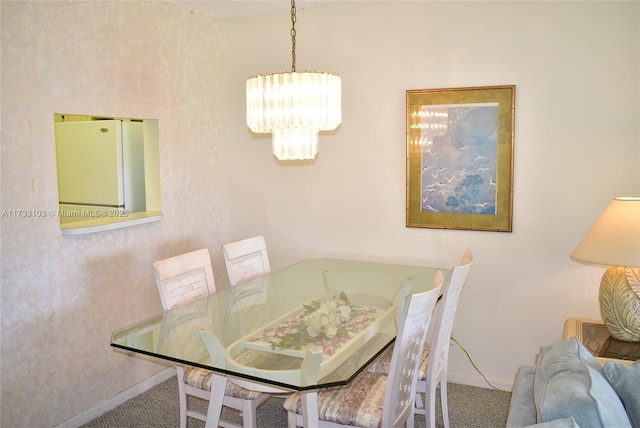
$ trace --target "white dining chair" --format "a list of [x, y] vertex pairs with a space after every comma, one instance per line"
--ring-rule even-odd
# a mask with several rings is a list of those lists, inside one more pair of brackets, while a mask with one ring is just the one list
[[[447, 286], [438, 310], [430, 343], [429, 356], [426, 361], [421, 361], [418, 380], [416, 413], [425, 415], [427, 426], [435, 426], [436, 387], [440, 386], [440, 397], [443, 420], [445, 428], [449, 428], [449, 418], [447, 398], [447, 380], [448, 360], [453, 324], [460, 296], [469, 275], [473, 261], [473, 254], [468, 249], [464, 254], [460, 265], [454, 267], [450, 274]], [[424, 397], [424, 407], [420, 406], [420, 397]]]
[[[228, 243], [222, 245], [222, 251], [231, 287], [270, 272], [270, 266], [265, 238], [261, 235], [256, 236]], [[291, 391], [281, 390], [270, 388], [264, 389], [264, 386], [259, 384], [253, 384], [247, 381], [239, 381], [238, 384], [251, 389], [275, 393], [274, 395], [280, 398], [288, 396]], [[255, 322], [255, 317], [260, 315], [254, 312], [252, 316]]]
[[[421, 352], [435, 305], [444, 279], [442, 272], [438, 272], [429, 291], [409, 295], [405, 298], [393, 352], [388, 376], [364, 371], [346, 386], [322, 389], [317, 392], [317, 411], [319, 426], [335, 427], [339, 426], [386, 427], [414, 426], [414, 409], [417, 375]], [[288, 427], [303, 426], [301, 392], [294, 392], [283, 404], [288, 413]]]
[[[203, 297], [213, 294], [216, 290], [209, 252], [207, 249], [201, 249], [155, 262], [152, 264], [160, 297], [165, 311]], [[218, 384], [224, 389], [223, 405], [241, 411], [245, 427], [256, 427], [256, 408], [271, 396], [260, 392], [243, 388], [230, 382], [222, 383], [213, 381], [213, 372], [199, 368], [176, 366], [179, 390], [180, 416], [180, 428], [187, 428], [187, 416], [206, 422], [208, 416], [195, 410], [190, 410], [188, 406], [188, 396], [197, 397], [204, 400], [209, 400], [211, 395], [217, 392], [221, 394]], [[219, 426], [228, 427], [240, 427], [227, 421], [222, 421]]]
[[260, 235], [241, 240], [224, 244], [222, 249], [229, 280], [232, 287], [242, 282], [260, 275], [270, 272], [270, 267], [266, 245], [264, 237]]
[[[440, 397], [444, 426], [449, 427], [447, 395], [447, 378], [448, 358], [452, 329], [459, 298], [467, 280], [473, 261], [472, 251], [466, 250], [459, 265], [453, 268], [446, 283], [443, 288], [443, 296], [436, 309], [434, 323], [430, 338], [423, 348], [418, 374], [416, 400], [416, 413], [425, 415], [427, 428], [435, 426], [436, 387], [440, 386]], [[392, 349], [386, 351], [369, 366], [368, 371], [379, 374], [387, 374], [389, 371]]]

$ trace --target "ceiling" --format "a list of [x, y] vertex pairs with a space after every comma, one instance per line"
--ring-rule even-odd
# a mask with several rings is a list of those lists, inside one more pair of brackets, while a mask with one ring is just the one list
[[[243, 17], [286, 12], [291, 10], [291, 0], [168, 0], [203, 13], [223, 19], [231, 19]], [[320, 7], [337, 3], [346, 0], [296, 0], [296, 9], [303, 9]]]

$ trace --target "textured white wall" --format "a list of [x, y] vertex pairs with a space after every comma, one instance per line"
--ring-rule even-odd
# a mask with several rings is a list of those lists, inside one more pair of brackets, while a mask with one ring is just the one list
[[[244, 79], [253, 74], [286, 70], [290, 67], [289, 17], [285, 14], [230, 21], [224, 24], [229, 94], [229, 152], [232, 235], [237, 237], [264, 232], [274, 269], [306, 257], [325, 255], [415, 263], [454, 264], [469, 247], [476, 257], [467, 288], [462, 296], [454, 332], [483, 372], [499, 386], [508, 387], [519, 365], [532, 362], [540, 346], [561, 339], [564, 319], [574, 316], [598, 317], [597, 286], [604, 270], [576, 264], [568, 256], [614, 196], [640, 194], [640, 83], [640, 2], [489, 2], [365, 1], [297, 12], [297, 69], [336, 71], [343, 79], [343, 122], [337, 133], [321, 134], [319, 156], [312, 165], [282, 166], [271, 156], [270, 138], [250, 134], [244, 123]], [[405, 91], [411, 89], [498, 85], [516, 84], [514, 231], [510, 233], [405, 228]], [[451, 380], [485, 385], [456, 346], [451, 353]]]
[[221, 165], [225, 151], [225, 139], [222, 32], [215, 19], [166, 2], [1, 2], [2, 35], [2, 209], [57, 210], [57, 192], [53, 112], [126, 116], [159, 119], [163, 222], [78, 237], [61, 237], [57, 217], [29, 218], [2, 215], [2, 427], [52, 427], [165, 368], [142, 358], [131, 358], [109, 347], [111, 330], [155, 314], [162, 309], [150, 265], [155, 260], [202, 247], [210, 249], [219, 286], [227, 281], [220, 248], [227, 235], [229, 208]]
[[[566, 316], [598, 316], [597, 285], [603, 270], [575, 264], [567, 257], [613, 196], [640, 194], [639, 78], [640, 46], [639, 2], [364, 2], [298, 11], [298, 69], [321, 69], [338, 72], [343, 78], [343, 125], [336, 133], [321, 135], [319, 159], [305, 166], [278, 165], [271, 155], [270, 138], [251, 135], [244, 122], [244, 79], [256, 73], [286, 70], [291, 64], [288, 14], [232, 20], [221, 24], [212, 18], [165, 2], [2, 2], [2, 209], [52, 209], [57, 204], [53, 112], [120, 115], [159, 118], [164, 220], [159, 223], [81, 237], [61, 237], [56, 218], [2, 218], [2, 426], [49, 426], [58, 424], [160, 370], [160, 366], [115, 352], [107, 345], [112, 330], [161, 310], [150, 267], [151, 261], [202, 246], [210, 249], [219, 286], [227, 285], [219, 244], [258, 233], [265, 234], [274, 270], [302, 258], [326, 255], [398, 262], [452, 264], [470, 247], [477, 259], [460, 306], [454, 332], [489, 378], [507, 386], [519, 364], [532, 362], [539, 346], [559, 339]], [[404, 106], [406, 89], [493, 85], [516, 84], [516, 123], [514, 233], [502, 233], [409, 229], [404, 226], [405, 194]], [[454, 380], [482, 384], [461, 352], [453, 349], [451, 367]]]

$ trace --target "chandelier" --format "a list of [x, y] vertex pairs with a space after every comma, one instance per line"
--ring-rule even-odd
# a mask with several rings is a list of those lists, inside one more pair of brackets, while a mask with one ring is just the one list
[[295, 28], [296, 16], [295, 0], [291, 1], [292, 72], [264, 74], [249, 78], [246, 83], [247, 125], [254, 133], [272, 133], [273, 154], [280, 160], [295, 160], [314, 159], [319, 149], [319, 131], [335, 130], [341, 124], [341, 78], [334, 74], [323, 72], [296, 72], [295, 60], [296, 34]]

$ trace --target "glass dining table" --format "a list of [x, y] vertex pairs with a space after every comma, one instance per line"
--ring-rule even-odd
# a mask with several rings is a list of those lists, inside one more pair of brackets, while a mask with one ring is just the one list
[[[114, 331], [111, 338], [111, 346], [128, 351], [147, 355], [179, 364], [212, 370], [217, 379], [230, 380], [246, 387], [247, 381], [263, 390], [302, 391], [305, 426], [317, 426], [317, 391], [323, 388], [346, 385], [394, 341], [397, 328], [396, 317], [400, 311], [406, 295], [430, 289], [435, 275], [440, 270], [447, 276], [449, 269], [341, 259], [322, 258], [305, 260], [206, 297], [185, 304]], [[217, 426], [217, 414], [207, 420], [207, 426]]]

